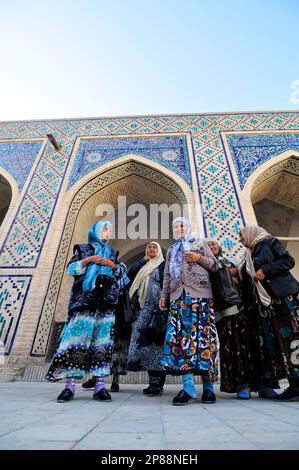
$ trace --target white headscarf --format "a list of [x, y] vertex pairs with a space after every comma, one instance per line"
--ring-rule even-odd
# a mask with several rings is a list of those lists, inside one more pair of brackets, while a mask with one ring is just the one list
[[129, 296], [131, 300], [135, 292], [138, 291], [138, 298], [140, 307], [142, 308], [144, 307], [147, 293], [150, 274], [164, 261], [164, 259], [161, 247], [158, 242], [150, 242], [146, 247], [145, 253], [146, 257], [149, 245], [154, 244], [158, 247], [158, 252], [156, 256], [148, 261], [146, 263], [139, 271], [136, 276], [129, 291]]
[[271, 304], [271, 298], [262, 285], [261, 282], [256, 279], [256, 273], [253, 262], [252, 257], [252, 253], [257, 243], [261, 241], [273, 237], [266, 230], [259, 226], [246, 226], [241, 229], [242, 234], [247, 246], [246, 249], [246, 253], [244, 258], [241, 262], [238, 268], [240, 273], [246, 261], [246, 270], [247, 272], [255, 283], [260, 299], [263, 305], [268, 306]]

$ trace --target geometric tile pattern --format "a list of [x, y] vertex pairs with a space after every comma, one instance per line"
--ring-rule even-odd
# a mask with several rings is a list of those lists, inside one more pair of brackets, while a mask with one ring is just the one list
[[241, 188], [243, 188], [248, 178], [258, 167], [269, 159], [282, 153], [287, 150], [292, 150], [299, 151], [299, 134], [276, 134], [266, 135], [230, 135], [227, 137], [228, 143], [238, 176]]
[[125, 162], [101, 174], [85, 184], [75, 196], [71, 204], [64, 229], [59, 246], [46, 297], [42, 310], [36, 332], [31, 352], [31, 356], [45, 356], [47, 349], [47, 345], [49, 338], [49, 334], [52, 323], [64, 271], [75, 225], [78, 213], [84, 204], [94, 193], [99, 191], [119, 180], [131, 175], [137, 175], [142, 177], [146, 180], [153, 181], [174, 194], [182, 204], [186, 204], [187, 202], [184, 194], [180, 187], [173, 181], [154, 169], [142, 164], [138, 164], [134, 162]]
[[112, 138], [92, 140], [85, 139], [81, 140], [78, 150], [76, 154], [68, 187], [69, 188], [82, 177], [89, 173], [93, 170], [106, 163], [114, 160], [129, 153], [133, 153], [157, 162], [176, 173], [181, 177], [192, 187], [189, 161], [187, 143], [185, 136], [174, 136], [166, 137], [163, 136], [159, 137], [132, 137]]
[[4, 350], [1, 348], [2, 355], [9, 355], [12, 348], [25, 301], [30, 284], [32, 275], [22, 275], [18, 276], [10, 275], [0, 275], [0, 337], [1, 345], [4, 345]]
[[39, 151], [41, 146], [41, 142], [0, 142], [0, 166], [6, 170], [13, 176], [17, 183], [19, 189], [20, 191], [23, 187], [30, 171], [31, 171], [34, 162]]

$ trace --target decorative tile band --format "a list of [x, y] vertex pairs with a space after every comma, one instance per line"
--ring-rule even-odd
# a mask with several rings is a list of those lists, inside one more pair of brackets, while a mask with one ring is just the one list
[[4, 347], [3, 355], [9, 355], [11, 351], [17, 331], [19, 323], [31, 281], [32, 275], [0, 275], [0, 340]]

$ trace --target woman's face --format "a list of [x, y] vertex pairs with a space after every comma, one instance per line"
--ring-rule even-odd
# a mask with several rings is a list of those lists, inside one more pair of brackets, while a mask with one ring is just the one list
[[181, 238], [186, 237], [187, 233], [187, 229], [186, 225], [182, 222], [177, 221], [173, 226], [173, 228], [174, 234], [176, 239], [180, 239]]
[[213, 241], [209, 241], [208, 244], [212, 252], [215, 256], [219, 254], [219, 247], [217, 243]]
[[111, 227], [107, 225], [103, 228], [101, 236], [102, 237], [102, 241], [108, 241], [111, 236]]
[[239, 233], [240, 240], [242, 244], [246, 247], [248, 247], [248, 245], [247, 245], [243, 234], [241, 230]]
[[149, 245], [147, 249], [147, 256], [151, 259], [156, 257], [158, 253], [158, 248], [156, 244], [152, 243], [150, 244]]

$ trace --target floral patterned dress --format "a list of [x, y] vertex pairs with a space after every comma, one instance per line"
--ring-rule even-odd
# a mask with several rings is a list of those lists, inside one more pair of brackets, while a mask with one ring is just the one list
[[191, 373], [195, 375], [201, 375], [204, 381], [213, 382], [216, 380], [218, 372], [216, 363], [217, 349], [217, 344], [215, 318], [212, 299], [198, 298], [191, 298], [183, 291], [181, 297], [171, 303], [168, 320], [168, 324], [162, 362], [163, 367], [167, 373], [175, 375], [182, 375], [187, 373]]

